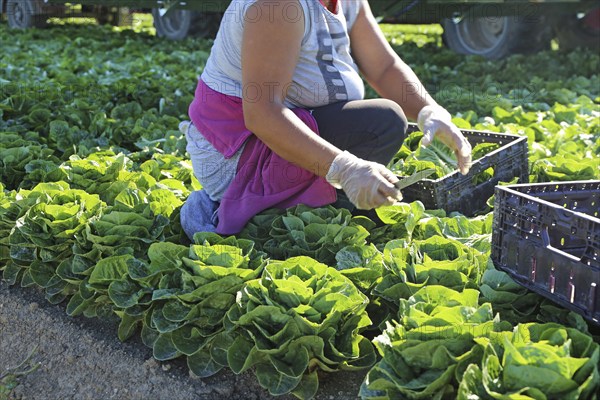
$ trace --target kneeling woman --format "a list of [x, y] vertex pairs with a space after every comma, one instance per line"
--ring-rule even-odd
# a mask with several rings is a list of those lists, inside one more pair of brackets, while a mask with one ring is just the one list
[[[233, 0], [225, 14], [205, 68], [200, 78], [189, 113], [192, 124], [183, 125], [195, 174], [205, 189], [192, 194], [181, 211], [182, 224], [189, 237], [198, 231], [215, 231], [222, 234], [237, 234], [252, 216], [270, 207], [287, 208], [301, 203], [316, 207], [336, 203], [339, 194], [345, 193], [352, 207], [367, 210], [392, 203], [402, 197], [393, 184], [398, 179], [386, 167], [401, 145], [407, 128], [407, 118], [416, 119], [425, 135], [423, 141], [426, 145], [436, 136], [455, 151], [461, 172], [466, 173], [470, 165], [471, 147], [451, 120], [449, 113], [432, 99], [411, 69], [398, 56], [388, 44], [378, 26], [366, 0]], [[364, 100], [365, 87], [358, 71], [382, 98]]]

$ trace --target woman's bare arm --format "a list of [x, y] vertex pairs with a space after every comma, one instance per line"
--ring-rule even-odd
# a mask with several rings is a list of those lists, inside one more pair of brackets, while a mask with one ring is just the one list
[[432, 98], [411, 68], [401, 60], [386, 40], [375, 19], [366, 0], [359, 0], [363, 2], [360, 12], [350, 34], [352, 54], [365, 78], [378, 93], [383, 97], [394, 101], [402, 107], [407, 117], [418, 121], [421, 128], [424, 132], [423, 145], [430, 144], [435, 136], [452, 149], [456, 155], [460, 171], [464, 174], [468, 173], [471, 163], [471, 146], [461, 132], [451, 120], [451, 115]]
[[[299, 0], [281, 0], [277, 2], [260, 0], [254, 4], [260, 8], [260, 18], [246, 19], [242, 47], [242, 72], [244, 117], [246, 126], [272, 150], [281, 157], [320, 176], [325, 176], [333, 160], [341, 151], [314, 133], [284, 104], [285, 95], [284, 90], [291, 82], [298, 59], [304, 32], [304, 19], [294, 20], [287, 18], [285, 8], [295, 6], [299, 8], [299, 15], [304, 15]], [[252, 15], [257, 15], [255, 9]]]
[[408, 65], [402, 61], [389, 44], [383, 35], [374, 17], [366, 0], [360, 0], [363, 4], [350, 33], [352, 55], [368, 83], [375, 89], [380, 96], [394, 101], [401, 106], [409, 118], [416, 120], [419, 112], [425, 105], [436, 105], [435, 101], [427, 92], [425, 88], [416, 75]]

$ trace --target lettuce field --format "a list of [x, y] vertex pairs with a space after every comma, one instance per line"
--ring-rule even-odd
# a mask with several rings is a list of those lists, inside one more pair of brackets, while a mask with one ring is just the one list
[[[158, 361], [183, 360], [193, 375], [204, 378], [230, 370], [237, 374], [250, 371], [267, 395], [292, 395], [305, 400], [319, 395], [319, 379], [345, 371], [360, 371], [364, 380], [356, 397], [366, 399], [596, 399], [600, 390], [600, 331], [579, 316], [517, 285], [490, 262], [493, 198], [485, 212], [471, 218], [438, 210], [426, 210], [420, 201], [377, 209], [383, 225], [334, 207], [312, 209], [301, 205], [287, 210], [269, 210], [255, 217], [237, 238], [197, 233], [192, 244], [184, 239], [178, 211], [191, 192], [202, 188], [192, 172], [178, 124], [186, 117], [198, 77], [207, 59], [212, 42], [193, 38], [176, 43], [158, 39], [147, 31], [120, 30], [89, 24], [56, 24], [45, 30], [13, 31], [0, 22], [0, 269], [4, 281], [16, 287], [38, 287], [52, 304], [62, 304], [67, 315], [118, 321], [118, 339], [140, 338]], [[600, 55], [583, 49], [566, 52], [557, 49], [495, 61], [455, 54], [443, 48], [440, 26], [384, 26], [385, 34], [400, 56], [411, 65], [433, 96], [453, 114], [458, 127], [524, 135], [529, 139], [529, 182], [600, 179]], [[415, 150], [408, 141], [399, 152], [404, 158]]]

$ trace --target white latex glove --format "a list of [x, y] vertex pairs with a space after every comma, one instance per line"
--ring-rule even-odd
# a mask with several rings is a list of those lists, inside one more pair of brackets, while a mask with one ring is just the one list
[[367, 161], [359, 158], [346, 151], [344, 151], [335, 158], [326, 176], [326, 180], [333, 186], [338, 189], [343, 189], [351, 202], [359, 209], [367, 210], [385, 205], [391, 205], [402, 199], [400, 191], [394, 187], [393, 183], [397, 182], [398, 178], [384, 166], [378, 163]]
[[451, 121], [451, 115], [443, 107], [434, 105], [429, 105], [422, 108], [418, 115], [417, 123], [420, 129], [424, 134], [421, 142], [424, 146], [428, 146], [433, 140], [436, 137], [447, 146], [454, 151], [458, 161], [458, 166], [460, 171], [463, 175], [467, 174], [471, 166], [471, 153], [472, 149], [470, 144], [462, 134], [458, 127]]

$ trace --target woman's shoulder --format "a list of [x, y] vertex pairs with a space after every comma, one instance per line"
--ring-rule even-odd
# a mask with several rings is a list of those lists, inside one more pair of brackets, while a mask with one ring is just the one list
[[242, 24], [249, 21], [255, 22], [261, 18], [269, 17], [268, 13], [282, 13], [285, 17], [295, 19], [298, 15], [297, 5], [299, 4], [304, 14], [314, 9], [315, 5], [319, 5], [319, 0], [280, 0], [276, 1], [270, 0], [232, 0], [227, 9], [224, 16], [235, 17], [237, 22]]
[[352, 22], [356, 19], [363, 4], [363, 0], [339, 0], [343, 11], [346, 18], [349, 22]]

